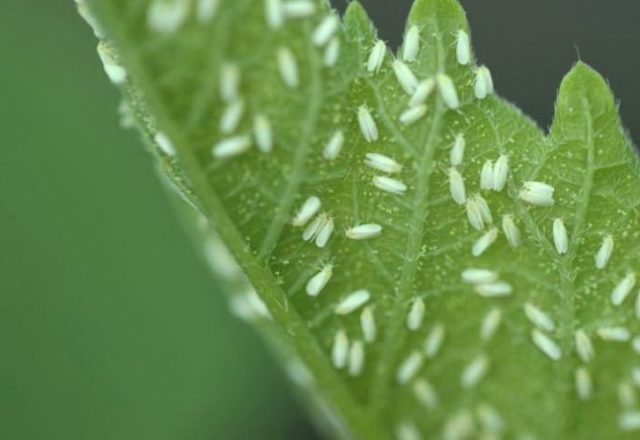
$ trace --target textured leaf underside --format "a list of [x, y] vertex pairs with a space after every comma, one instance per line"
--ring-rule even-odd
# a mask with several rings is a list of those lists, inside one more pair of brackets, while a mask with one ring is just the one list
[[[324, 1], [313, 1], [315, 12], [305, 17], [288, 17], [280, 27], [269, 26], [263, 0], [205, 1], [96, 0], [79, 6], [96, 23], [112, 68], [127, 70], [121, 81], [126, 123], [132, 114], [164, 173], [196, 211], [202, 247], [241, 291], [231, 299], [237, 312], [253, 320], [277, 345], [290, 371], [336, 434], [356, 438], [480, 438], [585, 439], [638, 438], [640, 423], [634, 388], [640, 384], [640, 325], [636, 302], [640, 285], [640, 176], [638, 159], [619, 122], [615, 102], [605, 81], [587, 65], [579, 62], [561, 83], [553, 125], [547, 135], [516, 108], [494, 95], [479, 100], [474, 92], [478, 66], [460, 64], [455, 53], [459, 31], [469, 32], [464, 12], [455, 0], [416, 0], [406, 28], [420, 31], [417, 59], [405, 63], [420, 81], [445, 73], [451, 78], [461, 104], [454, 110], [447, 104], [445, 87], [436, 88], [426, 102], [426, 114], [408, 126], [400, 120], [411, 98], [400, 85], [392, 66], [396, 56], [387, 51], [380, 69], [372, 72], [366, 66], [378, 36], [360, 4], [352, 2], [331, 40], [315, 45], [313, 39], [319, 25], [333, 12]], [[305, 228], [291, 224], [299, 208], [313, 195], [322, 202], [317, 216], [333, 220], [334, 229], [325, 247], [302, 239]], [[450, 193], [451, 149], [460, 135], [465, 141], [463, 160], [455, 166], [464, 181], [467, 204], [457, 204]], [[498, 191], [481, 189], [482, 167], [502, 156], [509, 162], [506, 186]], [[554, 187], [552, 207], [529, 203], [520, 195], [524, 184], [534, 181]], [[233, 157], [215, 157], [211, 148], [236, 135], [252, 140], [250, 149]], [[261, 151], [254, 135], [255, 115], [264, 115], [274, 137], [271, 152]], [[471, 225], [467, 213], [479, 194], [492, 212], [480, 231]], [[389, 175], [364, 163], [367, 153], [379, 153], [394, 159], [402, 169]], [[292, 54], [298, 70], [297, 85], [283, 81], [279, 56], [285, 47]], [[378, 132], [377, 140], [366, 141], [357, 115], [360, 106], [368, 107]], [[367, 303], [344, 315], [335, 309], [351, 292], [369, 291]], [[229, 64], [239, 71], [238, 96], [225, 97], [220, 83]], [[330, 265], [332, 276], [315, 298], [305, 293], [308, 280]], [[487, 284], [465, 282], [462, 275], [466, 269], [487, 269], [497, 278]], [[238, 123], [222, 134], [220, 121], [241, 98], [244, 108]], [[381, 233], [363, 240], [348, 238], [350, 227], [372, 224], [381, 227]], [[324, 147], [339, 130], [344, 135], [343, 147], [335, 159], [324, 158]], [[372, 180], [383, 176], [407, 185], [399, 194], [380, 189]], [[606, 266], [597, 269], [595, 257], [609, 235], [614, 247]], [[510, 216], [522, 239], [511, 244], [502, 225], [504, 216]], [[498, 238], [477, 257], [471, 253], [480, 238], [495, 231]], [[560, 218], [569, 238], [566, 252], [558, 252], [559, 230]], [[340, 369], [340, 335], [347, 336], [347, 364]], [[363, 333], [363, 313], [375, 323], [376, 335]], [[511, 293], [494, 297], [482, 290], [510, 286]], [[439, 330], [444, 338], [438, 351], [427, 347]], [[171, 12], [167, 21], [149, 18], [162, 7]], [[630, 288], [618, 287], [623, 301], [612, 301], [612, 293], [625, 279]], [[327, 62], [327, 51], [340, 49], [336, 60]], [[228, 247], [235, 263], [224, 257]], [[204, 6], [218, 7], [208, 15]], [[249, 283], [258, 295], [246, 292]], [[593, 355], [585, 352], [590, 340]]]

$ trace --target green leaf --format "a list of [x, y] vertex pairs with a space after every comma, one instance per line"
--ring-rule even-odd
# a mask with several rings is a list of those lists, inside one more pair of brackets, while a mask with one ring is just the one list
[[[561, 83], [551, 134], [547, 135], [517, 109], [492, 93], [489, 69], [465, 61], [464, 35], [469, 33], [464, 13], [456, 0], [417, 0], [408, 18], [406, 43], [398, 55], [424, 88], [433, 80], [436, 86], [422, 107], [409, 107], [413, 78], [399, 82], [393, 55], [385, 49], [380, 70], [370, 57], [378, 38], [362, 7], [353, 1], [333, 33], [330, 22], [337, 17], [323, 1], [287, 0], [287, 7], [302, 11], [311, 4], [315, 12], [304, 17], [267, 18], [265, 5], [281, 5], [279, 1], [88, 0], [79, 5], [104, 39], [101, 57], [126, 97], [125, 120], [135, 119], [163, 173], [193, 209], [194, 228], [203, 247], [239, 293], [232, 298], [233, 309], [266, 332], [328, 430], [343, 437], [374, 438], [636, 438], [640, 425], [634, 390], [640, 383], [639, 295], [634, 273], [640, 274], [640, 163], [620, 125], [613, 97], [603, 78], [580, 61]], [[306, 220], [296, 214], [314, 196], [322, 206]]]

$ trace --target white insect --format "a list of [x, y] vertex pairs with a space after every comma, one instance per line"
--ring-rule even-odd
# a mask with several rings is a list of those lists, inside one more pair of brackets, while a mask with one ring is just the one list
[[507, 156], [503, 154], [497, 159], [493, 168], [493, 190], [499, 192], [503, 190], [506, 184], [508, 176], [509, 168], [509, 161]]
[[576, 351], [581, 360], [586, 363], [590, 362], [595, 356], [595, 352], [591, 340], [584, 330], [581, 329], [575, 332], [574, 336]]
[[377, 126], [370, 111], [366, 105], [361, 105], [358, 109], [358, 119], [360, 130], [364, 139], [368, 142], [373, 142], [377, 140], [379, 135]]
[[558, 254], [562, 255], [567, 253], [568, 249], [568, 235], [567, 230], [562, 219], [558, 218], [553, 221], [553, 236], [554, 244]]
[[412, 303], [411, 307], [408, 314], [406, 323], [409, 330], [414, 331], [418, 330], [422, 325], [424, 319], [425, 313], [425, 306], [424, 301], [420, 298], [416, 298]]
[[457, 166], [461, 165], [463, 161], [466, 143], [465, 140], [464, 135], [461, 133], [456, 136], [452, 147], [450, 153], [450, 161], [452, 166]]
[[175, 156], [176, 152], [175, 148], [168, 136], [161, 132], [159, 132], [154, 136], [154, 140], [157, 145], [166, 155], [171, 156]]
[[538, 307], [531, 303], [527, 302], [524, 306], [524, 311], [525, 315], [530, 322], [540, 329], [550, 332], [555, 329], [555, 324], [552, 318], [545, 312]]
[[601, 246], [597, 252], [595, 256], [595, 264], [597, 269], [603, 269], [608, 263], [611, 257], [614, 247], [614, 241], [612, 235], [607, 235], [604, 239]]
[[472, 284], [484, 284], [493, 282], [498, 279], [498, 274], [495, 272], [487, 269], [475, 268], [467, 268], [462, 273], [462, 281]]
[[339, 315], [346, 315], [351, 313], [359, 308], [368, 302], [371, 296], [368, 290], [360, 289], [362, 290], [357, 290], [351, 293], [341, 300], [339, 304], [335, 308], [335, 313]]
[[[495, 408], [485, 403], [480, 403], [476, 410], [482, 428], [487, 432], [487, 436], [489, 439], [499, 437], [497, 434], [503, 429], [504, 423], [501, 416]], [[491, 434], [496, 434], [496, 436], [492, 436]]]
[[220, 71], [219, 89], [222, 100], [228, 103], [237, 100], [239, 96], [239, 90], [241, 78], [240, 70], [236, 64], [232, 63], [226, 63], [221, 66]]
[[314, 297], [318, 296], [328, 283], [332, 277], [333, 271], [333, 267], [330, 263], [321, 268], [323, 269], [311, 278], [309, 280], [306, 285], [306, 292], [308, 296]]
[[373, 184], [378, 188], [384, 191], [394, 194], [401, 195], [405, 193], [408, 187], [402, 182], [396, 179], [391, 178], [386, 176], [375, 176], [373, 179]]
[[483, 254], [496, 240], [498, 236], [498, 230], [494, 227], [484, 234], [473, 243], [472, 248], [472, 255], [477, 257]]
[[477, 69], [475, 78], [474, 87], [474, 93], [477, 99], [484, 99], [490, 95], [494, 93], [494, 88], [492, 76], [490, 70], [486, 66], [482, 66]]
[[308, 17], [312, 15], [316, 12], [316, 8], [313, 1], [307, 0], [292, 0], [284, 2], [282, 6], [284, 14], [287, 18], [303, 18]]
[[635, 336], [637, 337], [634, 337], [631, 344], [634, 351], [635, 352], [638, 354], [640, 354], [640, 336]]
[[575, 383], [577, 394], [580, 400], [585, 401], [591, 397], [593, 388], [592, 383], [591, 376], [588, 370], [584, 367], [579, 367], [575, 372]]
[[605, 341], [618, 342], [625, 342], [631, 340], [631, 335], [628, 329], [624, 327], [600, 327], [596, 332], [601, 339]]
[[435, 324], [426, 339], [424, 345], [424, 350], [426, 357], [430, 359], [436, 356], [440, 350], [444, 341], [446, 334], [444, 326], [441, 324]]
[[622, 304], [631, 292], [636, 283], [636, 276], [634, 272], [628, 272], [622, 280], [616, 285], [611, 294], [611, 301], [613, 305], [618, 306]]
[[505, 282], [495, 282], [489, 283], [476, 285], [474, 289], [477, 294], [483, 297], [489, 298], [500, 297], [504, 297], [509, 296], [513, 292], [513, 288], [509, 283]]
[[470, 63], [471, 59], [471, 49], [470, 40], [469, 36], [467, 32], [463, 30], [459, 30], [457, 33], [456, 50], [456, 56], [458, 63], [462, 65], [466, 65]]
[[228, 105], [222, 114], [220, 121], [219, 127], [221, 132], [225, 134], [230, 134], [236, 130], [243, 117], [245, 109], [245, 104], [241, 99], [237, 99]]
[[182, 26], [186, 19], [189, 11], [190, 3], [182, 0], [154, 0], [149, 7], [146, 18], [147, 24], [150, 29], [155, 32], [168, 35], [174, 33]]
[[315, 29], [312, 35], [312, 40], [313, 44], [319, 47], [326, 45], [329, 41], [334, 35], [337, 30], [340, 23], [339, 20], [335, 15], [332, 14], [325, 17]]
[[284, 21], [284, 11], [282, 3], [282, 0], [265, 0], [265, 18], [268, 25], [271, 29], [277, 29], [281, 27]]
[[123, 84], [127, 78], [127, 72], [114, 58], [108, 48], [104, 43], [99, 43], [97, 47], [97, 52], [102, 63], [104, 71], [111, 82], [116, 85]]
[[323, 157], [328, 160], [333, 160], [337, 158], [341, 151], [345, 141], [344, 135], [342, 131], [337, 131], [326, 144], [323, 150]]
[[487, 373], [490, 365], [488, 357], [486, 355], [482, 354], [473, 359], [464, 369], [460, 379], [460, 383], [463, 388], [471, 388], [477, 385]]
[[480, 332], [480, 338], [486, 342], [492, 339], [499, 327], [502, 319], [502, 314], [499, 308], [492, 308], [485, 316], [482, 322]]
[[304, 241], [309, 241], [315, 239], [320, 231], [324, 225], [329, 220], [329, 216], [325, 213], [323, 213], [315, 218], [306, 227], [303, 232], [302, 237]]
[[402, 124], [406, 126], [413, 124], [426, 115], [427, 111], [427, 106], [423, 104], [424, 105], [420, 105], [413, 107], [411, 107], [406, 110], [400, 115], [399, 119]]
[[385, 155], [378, 153], [367, 153], [365, 157], [365, 164], [371, 168], [389, 174], [393, 174], [401, 172], [402, 166], [393, 159]]
[[360, 316], [360, 321], [362, 333], [365, 341], [370, 344], [375, 342], [377, 331], [373, 309], [371, 306], [366, 306], [363, 310]]
[[635, 390], [632, 384], [628, 382], [621, 382], [618, 387], [618, 399], [621, 407], [628, 409], [636, 406], [637, 398]]
[[292, 222], [292, 226], [300, 227], [305, 225], [317, 214], [320, 209], [322, 204], [320, 199], [316, 196], [311, 196], [305, 200], [302, 206], [296, 214]]
[[438, 403], [438, 397], [434, 388], [431, 383], [430, 383], [424, 379], [417, 379], [413, 384], [413, 391], [416, 398], [419, 402], [427, 408], [432, 409], [436, 407]]
[[386, 45], [382, 40], [378, 40], [372, 49], [369, 56], [367, 63], [367, 71], [371, 73], [378, 72], [380, 69], [383, 63], [387, 48], [386, 49]]
[[555, 188], [552, 186], [542, 182], [532, 181], [528, 181], [523, 184], [518, 196], [523, 200], [533, 205], [545, 207], [553, 206], [554, 202], [554, 197]]
[[212, 146], [212, 153], [214, 157], [221, 159], [234, 157], [243, 153], [249, 150], [252, 144], [251, 136], [246, 135], [240, 135], [232, 137], [225, 138]]
[[217, 11], [220, 4], [220, 0], [198, 0], [196, 6], [196, 14], [197, 18], [200, 23], [205, 23], [211, 21], [215, 16]]
[[502, 228], [505, 235], [510, 246], [515, 248], [520, 245], [521, 241], [521, 236], [520, 232], [513, 219], [512, 215], [504, 215], [502, 219]]
[[492, 214], [488, 204], [484, 198], [478, 194], [474, 196], [474, 197], [481, 216], [485, 223], [492, 223], [493, 221]]
[[340, 53], [341, 44], [338, 38], [334, 37], [330, 41], [325, 50], [323, 62], [326, 67], [333, 67], [337, 63]]
[[335, 225], [333, 218], [329, 217], [322, 225], [318, 231], [315, 241], [316, 246], [320, 248], [324, 248], [328, 242], [334, 230]]
[[472, 438], [473, 432], [474, 434], [475, 424], [472, 415], [468, 410], [462, 410], [450, 418], [446, 423], [443, 430], [442, 440], [462, 440]]
[[419, 82], [413, 94], [410, 99], [409, 104], [410, 107], [414, 107], [419, 106], [425, 103], [435, 88], [436, 83], [434, 78], [430, 78]]
[[416, 77], [409, 67], [403, 62], [399, 60], [395, 60], [393, 63], [393, 69], [396, 77], [401, 87], [407, 94], [411, 96], [415, 93], [418, 86], [418, 81]]
[[271, 125], [269, 121], [264, 114], [256, 114], [254, 118], [254, 122], [253, 126], [254, 130], [254, 135], [258, 149], [264, 153], [272, 152], [273, 142], [273, 134]]
[[455, 167], [451, 167], [448, 172], [449, 182], [449, 188], [451, 196], [455, 203], [459, 205], [467, 204], [467, 212], [469, 212], [469, 206], [472, 201], [467, 201], [464, 181], [462, 176], [459, 172]]
[[349, 353], [348, 366], [348, 372], [350, 376], [359, 376], [362, 372], [364, 365], [365, 357], [364, 344], [360, 341], [354, 341], [351, 345]]
[[382, 226], [375, 224], [360, 224], [352, 227], [346, 230], [345, 234], [347, 238], [354, 240], [364, 240], [374, 238], [379, 236], [382, 232]]
[[417, 427], [413, 423], [404, 422], [396, 427], [396, 440], [422, 440], [422, 437]]
[[618, 419], [618, 427], [623, 431], [636, 431], [640, 430], [640, 411], [626, 411], [621, 414]]
[[406, 384], [413, 379], [418, 372], [421, 368], [424, 362], [423, 355], [418, 351], [414, 351], [401, 363], [397, 371], [396, 375], [396, 379], [398, 383], [402, 385]]
[[482, 190], [492, 190], [494, 183], [494, 168], [492, 160], [487, 160], [484, 164], [481, 171], [480, 180], [480, 186]]
[[410, 62], [414, 61], [417, 57], [420, 47], [420, 32], [418, 26], [414, 25], [410, 27], [405, 36], [405, 39], [403, 47], [403, 60], [406, 62]]
[[482, 230], [484, 227], [484, 221], [482, 213], [476, 197], [471, 197], [466, 200], [466, 211], [468, 220], [470, 224], [474, 229], [478, 230]]
[[332, 361], [334, 368], [339, 369], [343, 369], [346, 365], [348, 360], [349, 348], [349, 341], [346, 332], [343, 330], [339, 330], [335, 335], [332, 350]]
[[548, 357], [553, 360], [558, 360], [562, 357], [562, 353], [560, 348], [554, 340], [540, 331], [536, 329], [534, 329], [531, 334], [531, 337], [534, 344], [540, 351]]
[[247, 291], [233, 296], [230, 302], [230, 309], [233, 314], [239, 318], [248, 321], [259, 319], [271, 320], [272, 317], [266, 305], [258, 295], [255, 290], [250, 289]]
[[438, 74], [436, 78], [438, 87], [442, 98], [445, 103], [450, 109], [454, 110], [458, 108], [460, 104], [457, 92], [454, 84], [452, 80], [448, 75], [442, 73]]
[[293, 89], [297, 88], [300, 81], [297, 61], [292, 51], [286, 47], [280, 47], [277, 52], [278, 67], [282, 81], [288, 88]]
[[635, 386], [638, 387], [640, 386], [640, 367], [633, 367], [631, 371], [631, 379]]

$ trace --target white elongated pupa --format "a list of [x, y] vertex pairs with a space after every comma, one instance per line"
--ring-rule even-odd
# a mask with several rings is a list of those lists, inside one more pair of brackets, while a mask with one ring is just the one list
[[346, 315], [351, 313], [359, 308], [368, 302], [371, 296], [368, 290], [360, 289], [362, 290], [357, 290], [351, 293], [342, 299], [335, 308], [335, 313], [339, 315]]
[[333, 14], [330, 14], [323, 19], [313, 32], [312, 37], [312, 41], [315, 46], [321, 47], [326, 45], [331, 39], [335, 33], [338, 29], [340, 22], [337, 16]]
[[448, 75], [442, 73], [438, 74], [436, 78], [439, 90], [443, 100], [448, 107], [453, 110], [457, 109], [460, 105], [460, 104], [456, 88], [452, 80]]
[[367, 63], [367, 72], [374, 73], [379, 71], [383, 63], [387, 48], [386, 49], [386, 45], [382, 40], [378, 40], [371, 50]]
[[407, 32], [405, 36], [403, 48], [403, 60], [406, 62], [411, 62], [416, 60], [420, 46], [420, 32], [418, 26], [412, 25]]
[[464, 205], [467, 201], [464, 181], [462, 176], [459, 172], [455, 167], [451, 167], [448, 172], [449, 182], [449, 188], [451, 196], [455, 203], [459, 205]]
[[408, 95], [412, 96], [416, 91], [418, 85], [418, 81], [415, 75], [407, 65], [403, 62], [399, 60], [395, 60], [393, 63], [393, 69], [397, 80], [401, 87]]
[[358, 121], [361, 133], [364, 138], [368, 142], [375, 142], [378, 138], [379, 135], [376, 123], [370, 111], [366, 105], [361, 105], [358, 109]]
[[459, 64], [464, 65], [468, 65], [471, 60], [471, 46], [469, 36], [467, 32], [463, 30], [459, 30], [457, 33], [456, 46], [456, 57]]

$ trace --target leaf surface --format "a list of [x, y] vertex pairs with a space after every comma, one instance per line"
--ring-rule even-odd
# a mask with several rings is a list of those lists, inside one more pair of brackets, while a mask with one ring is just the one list
[[[163, 173], [199, 214], [201, 243], [241, 292], [232, 299], [233, 308], [270, 334], [290, 371], [337, 434], [358, 438], [578, 438], [634, 438], [640, 425], [635, 395], [640, 347], [637, 295], [640, 282], [640, 179], [638, 158], [619, 123], [615, 102], [605, 81], [586, 64], [579, 62], [563, 80], [557, 100], [555, 120], [548, 135], [480, 80], [489, 70], [464, 61], [464, 34], [470, 34], [464, 13], [456, 0], [417, 0], [408, 18], [406, 39], [396, 58], [385, 48], [379, 70], [371, 59], [378, 37], [362, 7], [354, 1], [332, 31], [337, 16], [323, 1], [290, 0], [284, 4], [290, 15], [278, 24], [279, 1], [148, 1], [107, 0], [87, 2], [104, 40], [101, 52], [126, 97], [125, 113], [135, 119]], [[425, 88], [432, 79], [436, 86], [421, 106], [410, 106], [415, 81]], [[306, 203], [311, 218], [299, 214]], [[301, 14], [310, 4], [315, 12]]]

